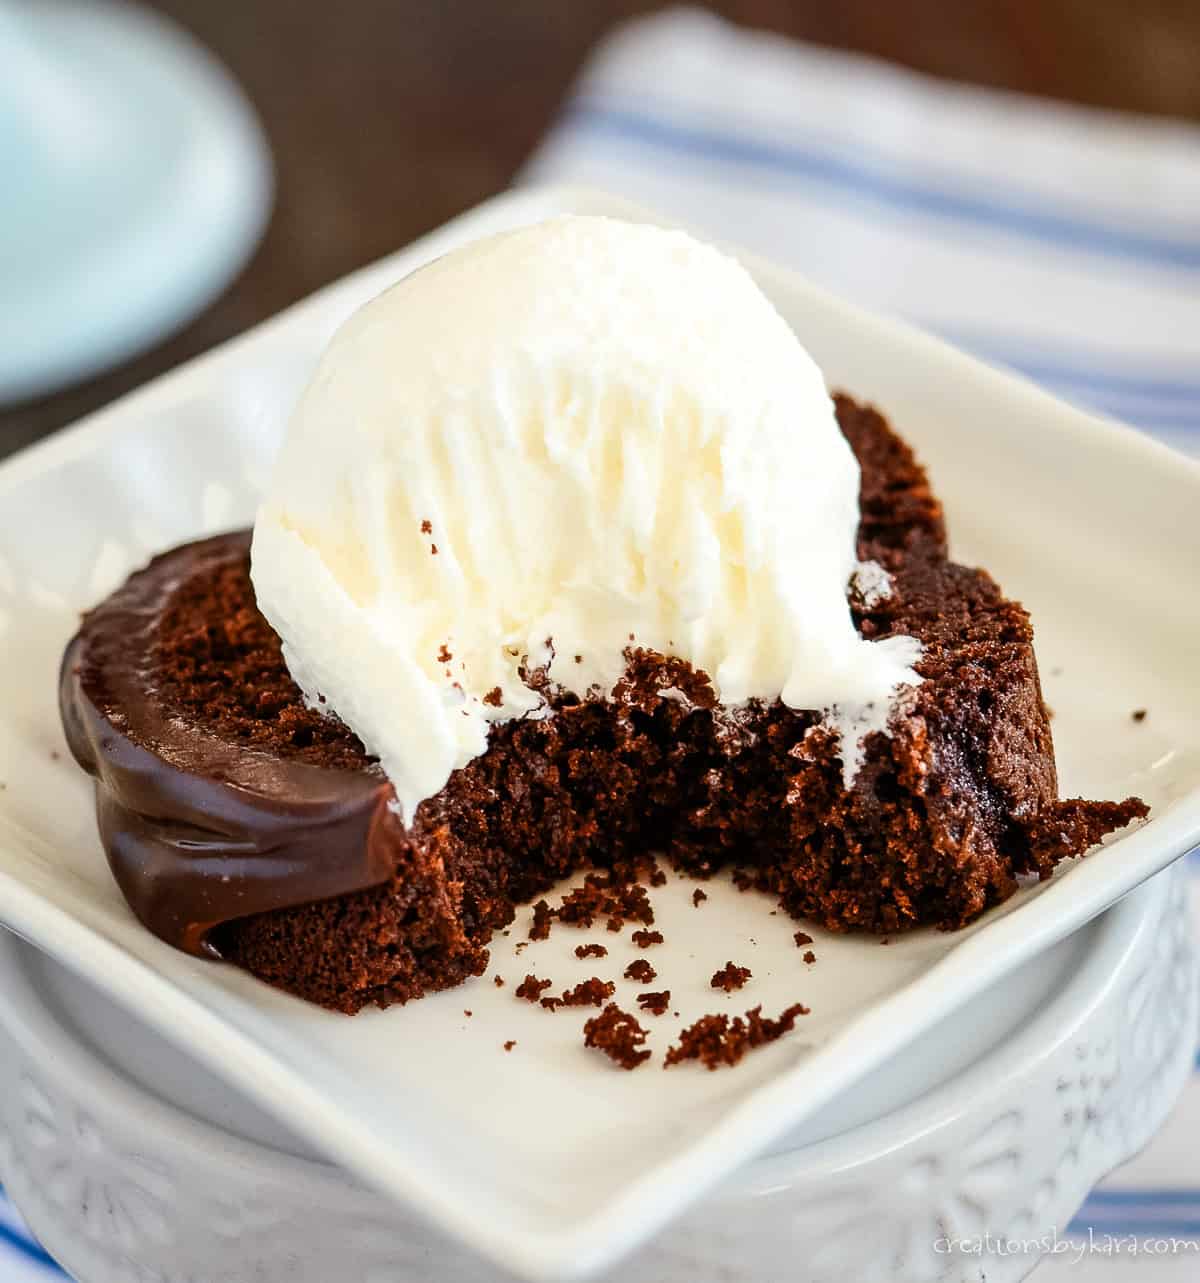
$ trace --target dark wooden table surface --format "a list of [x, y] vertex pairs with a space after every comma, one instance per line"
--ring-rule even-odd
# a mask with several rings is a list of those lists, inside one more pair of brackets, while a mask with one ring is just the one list
[[[218, 301], [179, 333], [116, 370], [42, 400], [0, 411], [0, 455], [29, 443], [247, 327], [349, 270], [377, 258], [504, 186], [541, 136], [592, 43], [621, 18], [661, 6], [647, 0], [210, 0], [155, 0], [158, 7], [188, 28], [232, 68], [258, 109], [274, 152], [278, 182], [276, 208], [265, 238], [246, 270]], [[830, 45], [878, 54], [930, 73], [1097, 105], [1200, 119], [1200, 0], [725, 0], [710, 7], [742, 22]]]

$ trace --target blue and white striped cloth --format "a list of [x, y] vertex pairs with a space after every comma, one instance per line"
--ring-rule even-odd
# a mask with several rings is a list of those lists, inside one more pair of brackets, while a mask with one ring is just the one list
[[0, 1279], [5, 1283], [44, 1283], [55, 1278], [62, 1280], [65, 1274], [34, 1238], [7, 1197], [0, 1189]]
[[621, 27], [593, 56], [559, 122], [525, 171], [526, 181], [573, 181], [613, 191], [799, 269], [823, 286], [875, 310], [903, 317], [995, 363], [1012, 366], [1070, 401], [1144, 428], [1188, 451], [1200, 453], [1200, 128], [1038, 101], [933, 80], [878, 62], [740, 30], [698, 11], [677, 10]]
[[[886, 65], [737, 30], [696, 11], [678, 10], [627, 25], [599, 47], [556, 128], [526, 169], [525, 180], [575, 181], [623, 194], [728, 240], [745, 244], [874, 309], [906, 317], [994, 362], [1014, 367], [1067, 399], [1138, 426], [1200, 455], [1200, 129], [1038, 102], [924, 79]], [[1200, 1072], [1167, 1127], [1149, 1149], [1096, 1190], [1070, 1228], [1076, 1234], [1200, 1237]], [[1052, 1278], [1060, 1267], [1074, 1283], [1194, 1283], [1200, 1274], [1196, 1255], [1135, 1259], [1094, 1256], [1041, 1268]], [[61, 1276], [0, 1193], [0, 1283], [33, 1283]], [[1200, 931], [1200, 862], [1193, 858], [1196, 922]]]

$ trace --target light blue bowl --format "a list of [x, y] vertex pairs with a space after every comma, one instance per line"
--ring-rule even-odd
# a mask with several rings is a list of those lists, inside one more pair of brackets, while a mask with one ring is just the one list
[[36, 396], [119, 362], [176, 329], [218, 294], [243, 264], [264, 230], [271, 203], [272, 167], [263, 134], [245, 97], [224, 70], [184, 32], [146, 11], [124, 3], [0, 0], [0, 403]]

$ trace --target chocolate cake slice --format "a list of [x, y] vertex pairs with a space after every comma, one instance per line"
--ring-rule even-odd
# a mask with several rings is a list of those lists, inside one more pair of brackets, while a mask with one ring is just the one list
[[344, 1012], [409, 1000], [483, 972], [491, 934], [552, 883], [582, 866], [631, 867], [649, 850], [700, 876], [734, 865], [793, 914], [831, 927], [891, 933], [919, 925], [957, 928], [1014, 892], [1021, 874], [1048, 877], [1057, 863], [1148, 811], [1142, 802], [1059, 801], [1051, 737], [1026, 613], [983, 572], [948, 560], [941, 508], [911, 452], [875, 411], [839, 396], [837, 418], [862, 467], [860, 557], [889, 573], [887, 592], [860, 582], [849, 589], [856, 622], [864, 637], [910, 634], [922, 641], [921, 685], [901, 695], [887, 734], [871, 734], [848, 784], [838, 738], [818, 716], [776, 704], [720, 708], [706, 676], [677, 659], [634, 648], [612, 699], [589, 701], [547, 690], [555, 716], [494, 725], [486, 753], [458, 771], [404, 829], [387, 779], [348, 729], [304, 704], [282, 660], [279, 642], [254, 605], [245, 531], [200, 541], [160, 556], [87, 616], [63, 659], [60, 707], [72, 752], [95, 778], [99, 827], [114, 875], [139, 919], [176, 947], [220, 956], [293, 993]]

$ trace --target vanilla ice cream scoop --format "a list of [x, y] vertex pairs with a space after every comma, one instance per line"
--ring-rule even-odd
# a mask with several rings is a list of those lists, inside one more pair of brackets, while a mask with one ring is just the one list
[[294, 415], [253, 533], [252, 576], [260, 608], [282, 638], [285, 661], [307, 698], [337, 713], [381, 760], [406, 817], [485, 747], [490, 723], [549, 711], [522, 675], [544, 666], [557, 686], [585, 697], [609, 695], [634, 644], [679, 657], [708, 673], [721, 704], [778, 699], [795, 708], [847, 711], [884, 707], [899, 684], [915, 682], [916, 644], [904, 638], [868, 643], [854, 629], [845, 594], [855, 567], [859, 472], [815, 363], [738, 262], [678, 231], [596, 217], [564, 217], [471, 244], [422, 268], [363, 307], [336, 333]]

